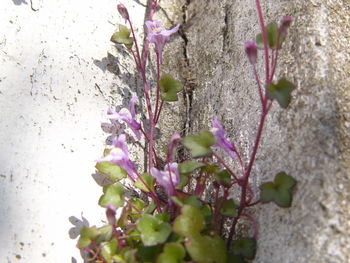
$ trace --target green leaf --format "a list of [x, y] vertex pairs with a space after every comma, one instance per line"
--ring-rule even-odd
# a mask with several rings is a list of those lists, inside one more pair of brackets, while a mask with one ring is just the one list
[[96, 226], [89, 227], [83, 226], [80, 231], [80, 236], [78, 242], [78, 243], [79, 248], [85, 248], [89, 246], [91, 242], [92, 241], [97, 237], [99, 233], [97, 228], [96, 227]]
[[113, 261], [112, 256], [116, 254], [118, 248], [118, 244], [116, 240], [114, 239], [108, 242], [105, 242], [101, 243], [101, 253], [104, 259], [109, 263], [113, 263]]
[[253, 238], [241, 238], [241, 239], [234, 241], [233, 244], [232, 250], [235, 255], [242, 256], [243, 258], [251, 260], [254, 259], [256, 252], [256, 240]]
[[110, 225], [105, 225], [105, 226], [98, 228], [98, 233], [97, 237], [94, 240], [96, 244], [99, 244], [103, 242], [108, 241], [112, 238], [113, 233], [112, 230], [112, 226]]
[[178, 169], [180, 174], [188, 174], [192, 172], [197, 169], [202, 167], [206, 165], [200, 162], [194, 161], [185, 161], [181, 163], [180, 162]]
[[215, 142], [216, 141], [214, 136], [213, 135], [210, 131], [203, 130], [197, 135], [190, 135], [185, 137], [182, 142], [186, 148], [187, 147], [192, 152], [192, 156], [195, 158], [202, 157], [209, 157], [212, 155], [212, 151], [210, 148]]
[[201, 210], [202, 213], [205, 219], [205, 221], [206, 225], [210, 225], [211, 223], [212, 217], [212, 213], [211, 206], [209, 204], [205, 204]]
[[170, 213], [166, 212], [163, 213], [159, 214], [156, 214], [155, 216], [156, 218], [163, 222], [169, 223], [170, 221]]
[[[145, 173], [141, 175], [141, 177], [151, 190], [154, 191], [154, 178], [151, 174], [147, 173]], [[149, 192], [148, 188], [145, 185], [142, 181], [138, 178], [135, 183], [135, 187], [136, 187], [145, 192]]]
[[160, 254], [157, 259], [156, 263], [177, 263], [184, 262], [183, 259], [185, 257], [186, 253], [185, 249], [183, 247], [180, 243], [176, 243], [172, 242], [173, 243], [167, 243], [164, 247], [163, 253]]
[[237, 215], [237, 209], [239, 206], [239, 204], [234, 201], [235, 200], [229, 199], [224, 202], [222, 207], [220, 211], [221, 214], [228, 217], [236, 217]]
[[[124, 255], [125, 261], [128, 263], [138, 263], [136, 256], [137, 252], [137, 250], [135, 249], [129, 249], [131, 250], [127, 250], [123, 253]], [[117, 262], [119, 263], [119, 261], [115, 261]]]
[[282, 108], [287, 108], [291, 100], [291, 93], [294, 89], [294, 85], [290, 82], [283, 78], [279, 80], [277, 84], [271, 83], [267, 86], [268, 97], [271, 99], [276, 99]]
[[115, 182], [120, 180], [126, 177], [127, 174], [126, 171], [117, 165], [106, 161], [104, 162], [100, 162], [96, 164], [95, 168], [100, 172], [107, 175], [112, 182]]
[[[133, 205], [134, 206], [138, 209], [142, 211], [145, 207], [146, 204], [145, 203], [142, 199], [138, 198], [137, 198], [133, 200], [130, 200], [130, 201]], [[136, 209], [132, 207], [131, 208], [131, 212], [134, 213], [138, 214], [138, 210], [137, 212]]]
[[145, 210], [144, 211], [143, 213], [146, 214], [152, 214], [156, 208], [156, 205], [153, 200], [152, 200]]
[[229, 172], [226, 169], [219, 172], [214, 175], [214, 179], [220, 184], [225, 187], [230, 187], [232, 182], [231, 176]]
[[162, 100], [167, 101], [176, 101], [178, 100], [177, 93], [182, 90], [182, 83], [174, 79], [169, 75], [164, 75], [160, 78], [159, 83], [158, 82], [161, 92], [161, 96]]
[[104, 194], [100, 197], [99, 201], [99, 205], [103, 207], [105, 207], [110, 204], [114, 205], [117, 208], [123, 206], [124, 202], [124, 187], [120, 184], [119, 183], [115, 184], [109, 185], [103, 188], [103, 190]]
[[139, 263], [140, 262], [147, 263], [154, 262], [157, 257], [162, 251], [162, 246], [158, 245], [157, 246], [153, 246], [143, 247], [145, 246], [138, 247], [138, 255], [140, 259]]
[[198, 234], [189, 239], [185, 244], [187, 250], [191, 257], [193, 261], [201, 263], [226, 263], [227, 259], [227, 255], [225, 243], [219, 236], [209, 237], [211, 236], [202, 236]]
[[184, 174], [180, 174], [180, 181], [178, 185], [177, 184], [176, 189], [180, 190], [182, 189], [188, 184], [189, 180], [189, 175]]
[[170, 224], [163, 222], [157, 218], [151, 215], [147, 214], [143, 214], [139, 220], [137, 224], [137, 229], [140, 231], [141, 235], [141, 239], [144, 245], [147, 246], [153, 246], [155, 245], [164, 243], [167, 239], [171, 232], [171, 228]]
[[204, 229], [205, 225], [204, 217], [200, 210], [197, 208], [193, 206], [185, 204], [182, 208], [181, 211], [181, 215], [178, 216], [175, 220], [173, 226], [173, 231], [178, 234], [182, 236], [189, 237], [193, 236], [197, 234], [202, 230]]
[[227, 263], [248, 263], [247, 260], [246, 262], [242, 256], [234, 255], [233, 252], [232, 252], [228, 254], [228, 259]]
[[260, 196], [260, 200], [263, 202], [271, 202], [271, 201], [275, 202], [278, 206], [283, 207], [290, 207], [292, 202], [292, 191], [296, 184], [297, 183], [295, 179], [284, 172], [280, 172], [282, 173], [277, 174], [273, 182], [269, 182], [265, 183], [260, 186], [261, 191]]
[[199, 200], [195, 195], [192, 195], [184, 200], [184, 204], [190, 205], [199, 209], [203, 208], [202, 207], [202, 203]]
[[[278, 48], [277, 47], [278, 31], [278, 26], [276, 22], [272, 22], [267, 25], [266, 25], [265, 29], [267, 37], [267, 40], [269, 48], [274, 49]], [[262, 33], [259, 33], [256, 37], [256, 42], [259, 49], [263, 49], [264, 48], [262, 36]], [[283, 40], [284, 39], [280, 38], [280, 43], [279, 48], [281, 47]]]
[[220, 168], [219, 166], [215, 165], [208, 165], [201, 168], [201, 173], [209, 174], [213, 174], [218, 172]]
[[133, 40], [130, 36], [130, 31], [127, 27], [123, 25], [119, 25], [119, 31], [113, 34], [110, 40], [114, 43], [119, 44], [124, 44], [126, 47], [131, 48], [133, 44]]

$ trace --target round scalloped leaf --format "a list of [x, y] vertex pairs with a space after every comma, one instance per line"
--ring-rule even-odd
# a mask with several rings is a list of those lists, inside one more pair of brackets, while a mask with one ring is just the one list
[[149, 189], [153, 190], [154, 192], [154, 178], [151, 174], [147, 173], [145, 173], [141, 175], [141, 177], [146, 184], [147, 184], [148, 188], [145, 186], [145, 185], [140, 179], [140, 178], [137, 179], [134, 185], [141, 190], [145, 192], [149, 192], [148, 187]]
[[182, 90], [182, 84], [181, 82], [174, 79], [169, 75], [164, 75], [160, 78], [159, 83], [158, 82], [161, 92], [161, 96], [162, 100], [167, 101], [176, 101], [178, 100], [177, 93]]
[[271, 83], [267, 86], [268, 97], [271, 99], [276, 99], [279, 104], [282, 108], [287, 108], [291, 100], [291, 93], [294, 89], [294, 84], [290, 82], [283, 78], [279, 80], [277, 84]]
[[225, 187], [230, 187], [232, 182], [231, 176], [229, 172], [225, 169], [219, 172], [214, 175], [214, 179], [220, 184]]
[[174, 232], [182, 236], [189, 237], [190, 237], [197, 234], [202, 230], [204, 229], [205, 225], [204, 217], [200, 210], [197, 208], [193, 206], [185, 204], [182, 208], [181, 211], [181, 215], [180, 215], [176, 218], [174, 222], [173, 227]]
[[123, 25], [119, 25], [119, 31], [114, 33], [111, 38], [110, 40], [114, 43], [119, 44], [123, 44], [129, 48], [131, 48], [133, 44], [133, 40], [130, 36], [130, 31], [127, 27]]
[[99, 244], [103, 242], [110, 241], [113, 235], [112, 226], [110, 225], [105, 225], [105, 226], [98, 228], [98, 234], [94, 241], [97, 244]]
[[177, 184], [176, 189], [181, 190], [188, 184], [189, 180], [189, 175], [184, 174], [180, 174], [180, 181], [178, 185]]
[[191, 150], [192, 155], [194, 158], [203, 157], [209, 157], [212, 155], [212, 151], [210, 148], [216, 141], [215, 137], [213, 135], [210, 131], [204, 130], [203, 130], [197, 135], [190, 135], [185, 137], [182, 142], [186, 148], [187, 147], [190, 151]]
[[104, 162], [100, 162], [96, 164], [95, 168], [100, 172], [107, 175], [112, 182], [115, 182], [127, 177], [125, 176], [127, 175], [126, 171], [117, 165], [106, 161]]
[[140, 232], [142, 241], [145, 246], [153, 246], [155, 245], [164, 243], [167, 239], [171, 232], [171, 228], [170, 224], [163, 222], [157, 218], [151, 215], [147, 214], [143, 214], [139, 220], [137, 224], [137, 228]]
[[179, 168], [178, 169], [180, 174], [188, 174], [192, 172], [197, 169], [202, 167], [206, 165], [200, 162], [194, 161], [189, 161], [191, 160], [187, 161], [186, 161], [179, 164]]
[[[123, 257], [124, 257], [126, 262], [129, 263], [138, 263], [136, 256], [137, 252], [137, 250], [135, 249], [129, 249], [131, 250], [127, 250], [124, 252], [123, 250]], [[115, 261], [118, 262], [120, 261]]]
[[[266, 25], [265, 29], [267, 37], [267, 40], [269, 48], [274, 49], [278, 48], [277, 47], [278, 31], [278, 26], [276, 22], [272, 22], [267, 25]], [[263, 49], [264, 48], [262, 36], [262, 33], [259, 33], [256, 37], [256, 42], [259, 49]], [[284, 39], [280, 38], [280, 44], [279, 46], [280, 48], [283, 41], [283, 40]]]
[[212, 237], [208, 236], [202, 236], [198, 234], [189, 239], [185, 244], [187, 250], [191, 257], [193, 261], [200, 263], [227, 263], [227, 255], [225, 243], [219, 236]]
[[153, 262], [155, 262], [155, 260], [162, 251], [162, 246], [160, 245], [156, 245], [158, 246], [152, 246], [142, 247], [144, 246], [138, 247], [138, 256], [140, 260], [138, 262], [148, 263]]
[[256, 240], [253, 238], [241, 238], [241, 239], [234, 241], [232, 246], [232, 250], [235, 255], [242, 256], [243, 258], [251, 260], [254, 259], [256, 252]]
[[269, 202], [274, 201], [278, 206], [283, 207], [290, 207], [292, 202], [292, 191], [296, 184], [296, 180], [292, 177], [288, 175], [284, 172], [280, 172], [282, 173], [277, 174], [273, 182], [269, 182], [265, 183], [260, 186], [261, 191], [260, 196], [260, 200], [263, 202]]
[[119, 183], [115, 184], [109, 185], [103, 188], [103, 190], [104, 194], [100, 197], [99, 201], [99, 205], [103, 207], [105, 207], [110, 204], [114, 205], [117, 208], [123, 206], [124, 202], [124, 187], [120, 184]]
[[167, 243], [164, 247], [163, 253], [161, 253], [158, 257], [156, 262], [159, 263], [178, 263], [183, 262], [183, 258], [185, 257], [186, 253], [185, 249], [183, 247], [180, 243], [176, 243], [172, 242], [174, 243]]
[[117, 240], [114, 239], [108, 242], [105, 242], [101, 243], [100, 248], [101, 246], [101, 253], [103, 257], [108, 263], [112, 263], [113, 261], [113, 260], [112, 256], [116, 254], [118, 247], [118, 245]]
[[90, 227], [83, 226], [80, 231], [80, 236], [78, 242], [78, 247], [81, 248], [85, 248], [89, 246], [92, 240], [93, 240], [98, 236], [99, 232], [95, 225], [89, 228]]
[[247, 260], [246, 262], [242, 256], [234, 255], [233, 253], [229, 253], [228, 256], [228, 258], [227, 263], [248, 263]]
[[230, 199], [226, 200], [225, 200], [220, 211], [221, 214], [228, 217], [236, 217], [237, 215], [237, 209], [239, 205], [234, 200]]

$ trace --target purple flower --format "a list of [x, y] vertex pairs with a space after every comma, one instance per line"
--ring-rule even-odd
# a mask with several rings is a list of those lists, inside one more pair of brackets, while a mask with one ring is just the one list
[[212, 130], [213, 133], [216, 138], [216, 143], [213, 145], [219, 147], [229, 154], [228, 155], [232, 158], [234, 158], [234, 146], [226, 137], [226, 133], [222, 126], [221, 125], [217, 120], [216, 118], [212, 120], [213, 129]]
[[114, 147], [110, 152], [109, 154], [104, 157], [97, 160], [97, 162], [103, 162], [105, 161], [110, 162], [119, 166], [125, 170], [132, 179], [135, 179], [134, 175], [134, 171], [135, 167], [133, 162], [130, 160], [128, 151], [126, 143], [126, 135], [124, 134], [118, 135], [120, 136], [114, 138], [112, 143]]
[[158, 21], [146, 21], [145, 23], [147, 27], [148, 32], [147, 37], [148, 41], [149, 41], [155, 45], [155, 50], [160, 60], [160, 63], [162, 63], [162, 54], [165, 43], [170, 39], [170, 36], [178, 31], [180, 25], [177, 25], [173, 28], [169, 30], [166, 30], [162, 28], [160, 22]]
[[157, 181], [166, 191], [169, 197], [175, 195], [175, 188], [180, 182], [180, 178], [178, 170], [178, 164], [176, 163], [172, 163], [165, 165], [164, 170], [165, 171], [160, 171], [157, 169], [153, 167], [150, 171], [151, 174]]
[[119, 111], [120, 112], [114, 112], [116, 111], [110, 109], [107, 113], [110, 120], [117, 120], [124, 121], [133, 132], [138, 140], [140, 140], [141, 136], [140, 129], [141, 131], [141, 125], [140, 123], [136, 121], [135, 116], [136, 116], [135, 109], [135, 103], [138, 97], [134, 96], [133, 96], [129, 104], [129, 109], [124, 108]]

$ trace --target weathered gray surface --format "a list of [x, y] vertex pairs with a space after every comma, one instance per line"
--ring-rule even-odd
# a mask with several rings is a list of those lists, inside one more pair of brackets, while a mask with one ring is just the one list
[[[292, 209], [281, 209], [271, 204], [263, 206], [257, 212], [260, 229], [258, 254], [255, 263], [333, 262], [340, 263], [350, 261], [350, 224], [349, 185], [350, 173], [349, 135], [350, 121], [349, 62], [350, 2], [345, 0], [341, 1], [303, 1], [262, 1], [266, 21], [279, 20], [286, 14], [292, 15], [294, 19], [287, 41], [282, 53], [281, 66], [277, 76], [284, 75], [298, 85], [288, 110], [283, 110], [275, 103], [266, 124], [264, 134], [253, 172], [253, 184], [257, 185], [264, 181], [272, 179], [277, 172], [284, 170], [295, 177], [299, 182]], [[258, 31], [258, 24], [254, 0], [220, 1], [196, 0], [189, 1], [185, 31], [188, 41], [186, 46], [191, 76], [195, 82], [190, 119], [191, 126], [190, 131], [194, 131], [210, 126], [210, 120], [215, 116], [222, 120], [231, 139], [238, 143], [246, 159], [251, 152], [259, 115], [259, 105], [257, 89], [252, 78], [250, 65], [245, 57], [243, 46], [245, 41], [253, 39]]]

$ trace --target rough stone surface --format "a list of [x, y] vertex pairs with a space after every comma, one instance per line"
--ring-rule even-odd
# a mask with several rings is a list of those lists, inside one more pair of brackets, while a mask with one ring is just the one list
[[[284, 76], [298, 85], [293, 95], [293, 100], [288, 110], [283, 110], [275, 103], [268, 118], [252, 175], [252, 183], [257, 186], [262, 182], [272, 179], [276, 173], [283, 170], [295, 177], [299, 181], [292, 209], [281, 209], [271, 204], [263, 206], [256, 212], [260, 229], [258, 253], [255, 262], [263, 263], [322, 262], [349, 262], [350, 207], [349, 203], [350, 177], [349, 162], [349, 74], [349, 27], [350, 1], [299, 1], [262, 1], [266, 22], [280, 20], [283, 15], [290, 14], [294, 19], [280, 62], [280, 69], [276, 76]], [[195, 132], [210, 125], [210, 121], [215, 115], [222, 121], [232, 140], [238, 144], [245, 158], [251, 153], [259, 116], [259, 106], [258, 93], [251, 72], [251, 68], [244, 54], [244, 42], [255, 37], [259, 30], [254, 0], [219, 1], [195, 0], [187, 2], [185, 31], [188, 42], [186, 46], [189, 64], [195, 84], [190, 117], [191, 131]]]

